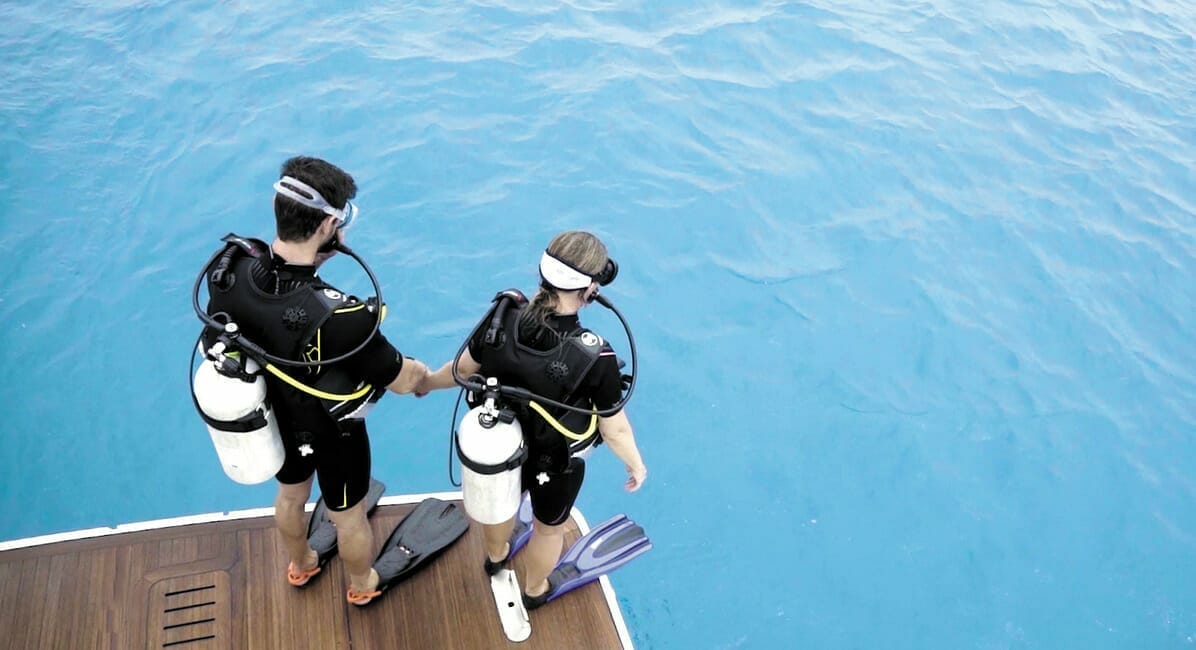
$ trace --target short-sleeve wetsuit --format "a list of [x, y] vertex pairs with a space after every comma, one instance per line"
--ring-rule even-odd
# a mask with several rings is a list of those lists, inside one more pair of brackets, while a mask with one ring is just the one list
[[[279, 428], [285, 452], [284, 464], [275, 477], [283, 484], [302, 483], [315, 473], [328, 508], [342, 511], [358, 503], [368, 491], [371, 465], [368, 435], [364, 419], [335, 420], [321, 400], [267, 373], [268, 394]], [[243, 280], [252, 278], [252, 295], [286, 296], [312, 290], [322, 292], [337, 305], [301, 349], [304, 362], [333, 358], [349, 352], [369, 336], [379, 314], [358, 299], [340, 293], [317, 277], [315, 266], [290, 264], [275, 255], [257, 259], [243, 258], [234, 267], [242, 279], [234, 283], [233, 291], [251, 291]], [[402, 369], [403, 357], [379, 330], [362, 349], [343, 361], [311, 368], [281, 367], [288, 375], [307, 385], [318, 385], [329, 392], [348, 393], [362, 381], [381, 389], [392, 383]], [[270, 340], [264, 328], [279, 328], [274, 312], [228, 314], [253, 341]], [[210, 292], [209, 313], [219, 312], [221, 297]], [[269, 353], [294, 359], [293, 351], [265, 348]], [[338, 379], [330, 384], [327, 379], [334, 376]]]
[[[533, 512], [537, 520], [550, 525], [562, 524], [568, 517], [582, 485], [585, 465], [581, 458], [568, 458], [568, 440], [554, 430], [538, 415], [524, 411], [518, 415], [530, 453], [522, 468], [522, 486], [531, 493]], [[583, 399], [583, 403], [605, 409], [614, 406], [622, 397], [622, 382], [617, 358], [610, 345], [603, 342], [596, 361], [588, 370], [572, 396]], [[574, 315], [551, 315], [548, 320], [552, 333], [540, 329], [529, 341], [508, 334], [506, 345], [522, 344], [536, 350], [551, 350], [560, 344], [561, 338], [578, 332], [581, 328], [578, 317]], [[484, 328], [479, 328], [471, 337], [469, 343], [470, 355], [481, 364], [481, 375], [488, 376], [503, 373], [504, 368], [496, 367], [496, 357], [484, 342]]]

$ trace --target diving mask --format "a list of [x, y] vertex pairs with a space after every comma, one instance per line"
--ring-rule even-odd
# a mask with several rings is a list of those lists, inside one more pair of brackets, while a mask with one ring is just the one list
[[322, 195], [309, 185], [292, 177], [284, 176], [277, 181], [273, 186], [277, 193], [307, 207], [319, 210], [338, 219], [337, 229], [348, 229], [356, 219], [359, 211], [356, 205], [346, 200], [344, 208], [337, 208], [331, 205]]
[[602, 271], [592, 276], [582, 272], [571, 265], [545, 251], [542, 256], [539, 265], [539, 269], [542, 280], [548, 284], [560, 290], [577, 290], [589, 287], [591, 283], [596, 282], [604, 286], [613, 281], [618, 272], [618, 264], [612, 259], [608, 259]]

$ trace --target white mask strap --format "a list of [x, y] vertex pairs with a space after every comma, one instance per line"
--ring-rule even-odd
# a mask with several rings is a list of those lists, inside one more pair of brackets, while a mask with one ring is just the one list
[[577, 290], [589, 287], [593, 281], [592, 277], [581, 272], [545, 251], [542, 256], [539, 265], [539, 271], [542, 279], [551, 286], [561, 290]]

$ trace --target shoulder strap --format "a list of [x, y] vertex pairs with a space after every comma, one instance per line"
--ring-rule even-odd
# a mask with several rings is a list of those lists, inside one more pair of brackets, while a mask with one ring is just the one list
[[311, 289], [318, 299], [331, 311], [343, 306], [349, 301], [350, 297], [336, 289], [330, 286], [318, 282], [311, 285]]
[[208, 275], [210, 286], [221, 291], [227, 291], [235, 281], [235, 277], [229, 270], [238, 257], [245, 255], [256, 258], [268, 253], [270, 248], [263, 240], [240, 237], [232, 232], [220, 239], [226, 244], [223, 252], [217, 259]]
[[507, 289], [496, 294], [492, 301], [494, 305], [491, 310], [491, 315], [488, 326], [483, 336], [483, 342], [493, 347], [500, 347], [505, 344], [506, 334], [503, 328], [503, 321], [507, 310], [513, 306], [519, 309], [528, 303], [527, 298], [518, 289]]
[[269, 252], [269, 245], [262, 240], [254, 238], [248, 238], [242, 237], [233, 233], [229, 233], [220, 239], [228, 244], [237, 246], [252, 257], [258, 257], [265, 253]]
[[562, 345], [569, 346], [573, 356], [580, 359], [583, 364], [583, 369], [574, 376], [572, 383], [560, 401], [567, 404], [598, 359], [605, 342], [600, 336], [590, 330], [580, 327], [563, 339]]

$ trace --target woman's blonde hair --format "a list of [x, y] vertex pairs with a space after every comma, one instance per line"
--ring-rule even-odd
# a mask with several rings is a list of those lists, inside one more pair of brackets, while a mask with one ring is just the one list
[[[589, 276], [594, 277], [605, 269], [608, 259], [607, 246], [596, 236], [586, 231], [567, 231], [554, 236], [547, 248], [548, 254]], [[559, 303], [558, 290], [542, 281], [539, 289], [520, 318], [520, 333], [523, 338], [529, 338], [542, 329], [553, 331], [548, 322], [549, 317], [555, 313]]]

